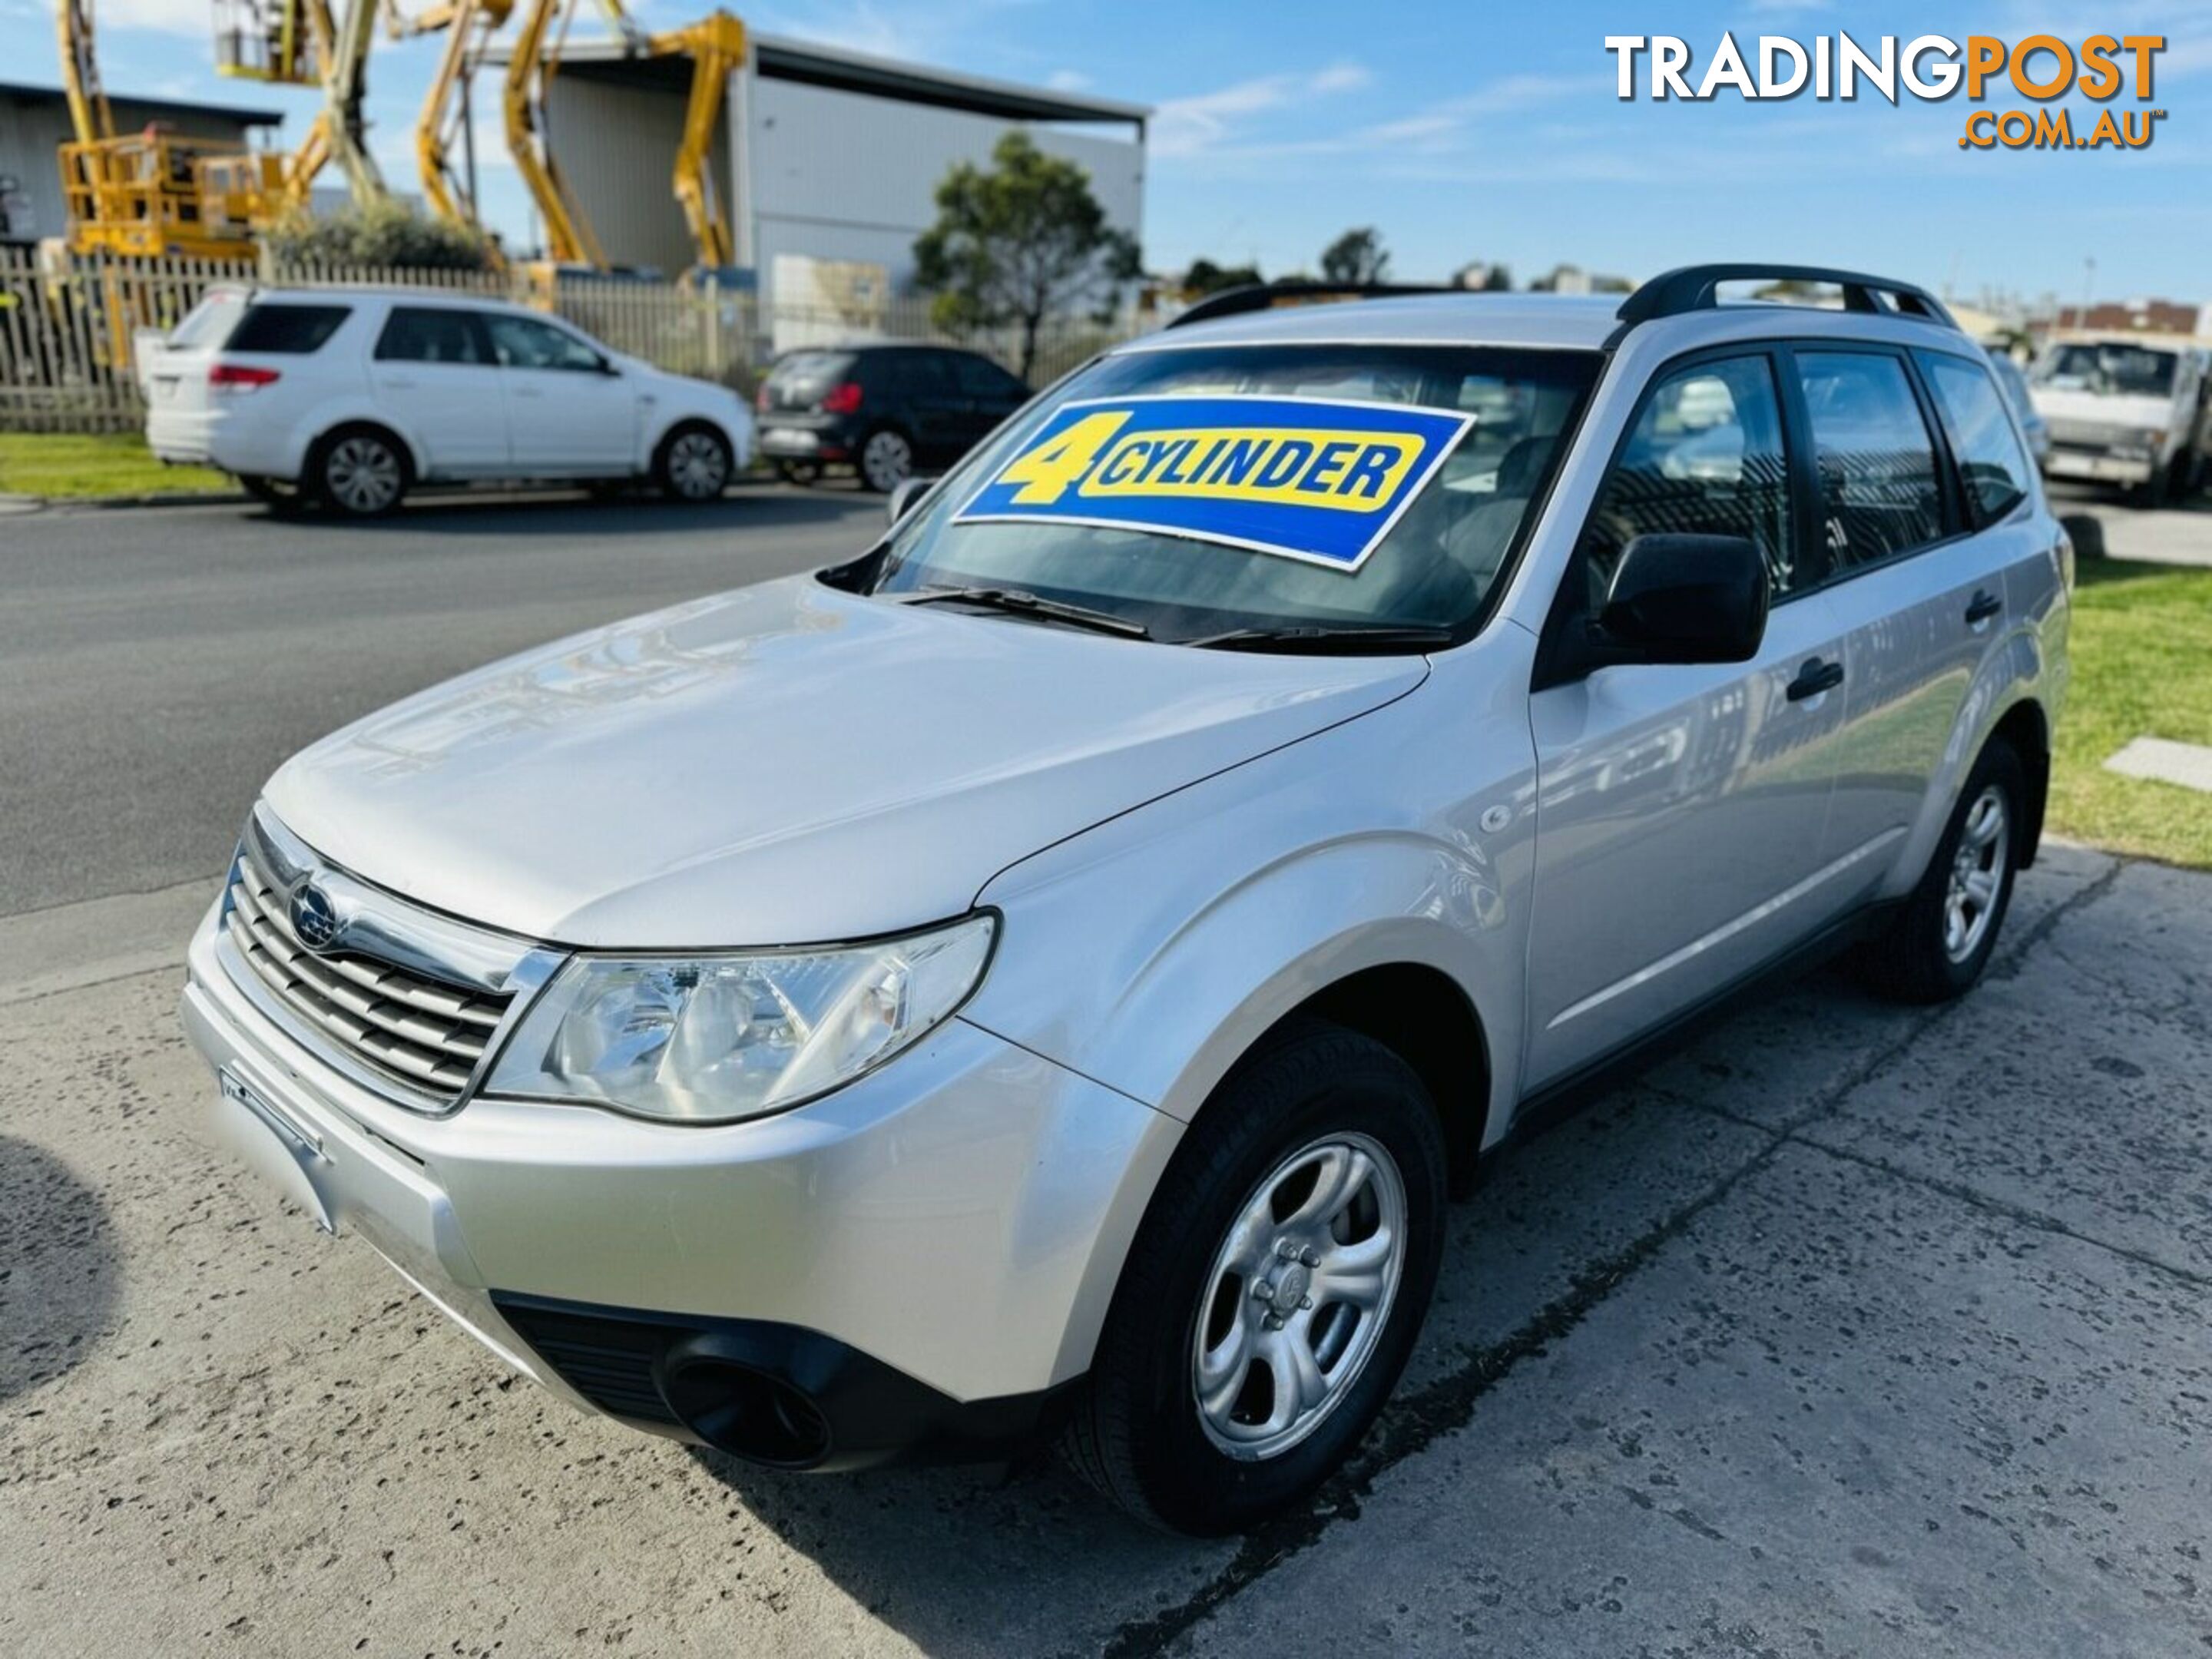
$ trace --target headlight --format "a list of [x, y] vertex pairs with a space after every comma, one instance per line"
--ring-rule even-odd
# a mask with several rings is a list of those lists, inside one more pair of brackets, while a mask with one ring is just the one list
[[696, 1122], [727, 1122], [793, 1106], [842, 1086], [884, 1062], [951, 1015], [979, 982], [994, 941], [995, 918], [982, 915], [930, 932], [863, 945], [783, 952], [641, 957], [576, 956], [531, 1006], [495, 1064], [484, 1093], [587, 1102], [655, 1118]]

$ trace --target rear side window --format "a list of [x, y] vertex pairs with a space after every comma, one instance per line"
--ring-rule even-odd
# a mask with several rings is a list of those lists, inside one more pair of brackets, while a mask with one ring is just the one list
[[1622, 550], [1638, 536], [1653, 533], [1713, 534], [1748, 538], [1765, 556], [1777, 596], [1797, 585], [1790, 537], [1790, 493], [1779, 400], [1770, 361], [1762, 355], [1697, 364], [1669, 374], [1650, 392], [1591, 516], [1583, 543], [1593, 613], [1601, 606]]
[[319, 350], [350, 314], [350, 307], [333, 305], [258, 304], [248, 308], [224, 345], [229, 350], [264, 355], [307, 355]]
[[781, 360], [773, 367], [767, 383], [770, 391], [796, 403], [812, 403], [846, 377], [853, 361], [849, 353], [800, 350]]
[[169, 335], [166, 343], [176, 349], [209, 348], [220, 349], [246, 308], [246, 295], [235, 290], [211, 289]]
[[1934, 446], [1901, 358], [1884, 354], [1800, 350], [1796, 358], [1810, 422], [1820, 483], [1823, 531], [1830, 566], [1839, 574], [1905, 553], [1939, 539], [1945, 530]]
[[2008, 514], [2027, 495], [2029, 465], [1996, 386], [1979, 365], [1943, 354], [1923, 353], [1919, 360], [1931, 386], [1967, 492], [1981, 523], [1993, 522]]
[[491, 362], [489, 349], [477, 318], [470, 313], [450, 309], [400, 307], [393, 309], [380, 337], [374, 352], [376, 360], [485, 366]]
[[985, 358], [961, 354], [951, 354], [946, 359], [951, 368], [956, 386], [964, 395], [983, 398], [1002, 398], [1013, 394], [1018, 387], [1012, 376]]

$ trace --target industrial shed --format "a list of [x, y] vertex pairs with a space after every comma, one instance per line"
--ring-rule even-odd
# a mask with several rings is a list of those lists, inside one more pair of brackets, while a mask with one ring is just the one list
[[[810, 293], [776, 293], [779, 267], [787, 289], [805, 287], [806, 263], [881, 268], [895, 287], [912, 273], [911, 243], [934, 219], [933, 190], [957, 161], [986, 162], [1000, 137], [1013, 126], [1025, 127], [1041, 149], [1085, 166], [1111, 223], [1134, 234], [1141, 228], [1146, 108], [927, 69], [802, 41], [753, 34], [747, 68], [733, 76], [715, 149], [717, 179], [734, 232], [737, 265], [753, 270], [765, 301], [805, 305]], [[553, 149], [563, 174], [613, 264], [676, 273], [696, 258], [669, 184], [692, 72], [688, 58], [627, 56], [617, 40], [568, 42], [546, 112]]]
[[[64, 95], [58, 88], [0, 82], [0, 244], [26, 245], [67, 233], [58, 158], [58, 146], [75, 137]], [[243, 144], [252, 129], [276, 127], [282, 118], [276, 111], [114, 94], [110, 100], [118, 132], [132, 135], [155, 123], [179, 135]]]

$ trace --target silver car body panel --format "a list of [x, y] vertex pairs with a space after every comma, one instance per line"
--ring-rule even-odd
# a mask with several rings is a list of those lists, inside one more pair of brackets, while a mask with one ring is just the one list
[[[214, 917], [194, 946], [186, 1022], [211, 1060], [242, 1070], [329, 1147], [374, 1172], [335, 1206], [368, 1217], [388, 1200], [410, 1218], [386, 1252], [525, 1369], [483, 1287], [623, 1306], [787, 1320], [842, 1338], [964, 1401], [1046, 1387], [1085, 1368], [1127, 1248], [1180, 1133], [1251, 1043], [1313, 994], [1367, 968], [1416, 966], [1458, 988], [1484, 1034], [1485, 1142], [1504, 1135], [1518, 1103], [1862, 903], [1910, 888], [1990, 731], [2027, 698], [2055, 720], [2065, 687], [2063, 540], [2037, 491], [2006, 523], [1778, 605], [1760, 656], [1741, 666], [1616, 667], [1530, 696], [1540, 638], [1579, 532], [1642, 389], [1674, 357], [1719, 344], [1799, 337], [1942, 346], [1924, 322], [1735, 307], [1644, 325], [1623, 336], [1482, 630], [1432, 656], [1314, 657], [1183, 650], [843, 594], [803, 578], [718, 596], [532, 652], [406, 701], [309, 749], [271, 781], [268, 805], [321, 858], [433, 911], [559, 947], [742, 948], [884, 934], [991, 904], [1004, 918], [991, 971], [960, 1015], [879, 1072], [791, 1113], [720, 1128], [653, 1124], [586, 1108], [478, 1099], [430, 1119], [362, 1089], [242, 994], [222, 963]], [[1311, 339], [1599, 347], [1615, 332], [1609, 303], [1407, 300], [1234, 319], [1123, 349]], [[1782, 684], [1812, 653], [1845, 660], [1840, 690], [1790, 704]], [[1969, 625], [1963, 602], [1996, 590], [2002, 614]]]

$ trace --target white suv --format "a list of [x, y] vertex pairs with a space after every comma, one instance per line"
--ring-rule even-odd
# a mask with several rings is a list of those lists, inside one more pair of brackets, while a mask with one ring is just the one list
[[251, 494], [277, 503], [305, 497], [353, 516], [391, 512], [415, 483], [489, 480], [652, 480], [673, 501], [714, 500], [753, 451], [752, 415], [735, 392], [617, 354], [562, 321], [512, 304], [398, 289], [214, 289], [167, 338], [140, 343], [140, 377], [149, 401], [149, 446], [162, 460], [211, 465], [234, 474]]
[[[974, 1454], [1058, 1428], [1097, 1485], [1142, 1516], [1195, 1532], [1237, 1528], [1311, 1490], [1366, 1431], [1411, 1351], [1442, 1261], [1448, 1192], [1514, 1133], [1759, 975], [1848, 944], [1891, 993], [1925, 1002], [1963, 994], [1990, 960], [2017, 869], [2034, 855], [2066, 671], [2070, 554], [1982, 351], [1917, 289], [1802, 269], [1718, 267], [1659, 277], [1626, 301], [1463, 295], [1229, 313], [1120, 346], [1031, 403], [847, 565], [702, 599], [540, 648], [375, 713], [287, 762], [253, 809], [228, 886], [192, 944], [184, 1014], [233, 1143], [325, 1227], [357, 1230], [503, 1358], [580, 1406], [774, 1465], [833, 1469], [924, 1452]], [[1719, 278], [1827, 276], [1850, 308], [1714, 303]]]

